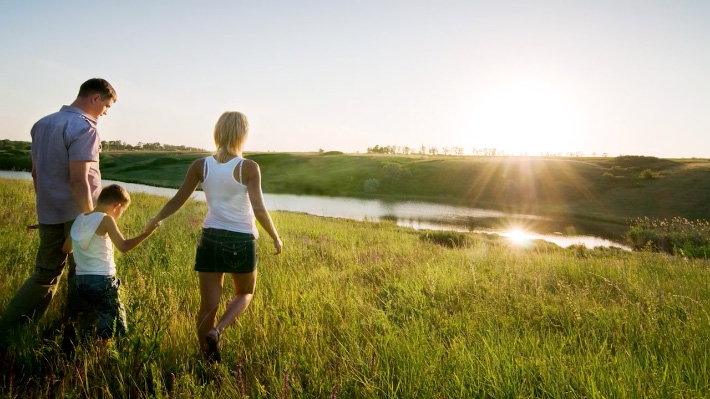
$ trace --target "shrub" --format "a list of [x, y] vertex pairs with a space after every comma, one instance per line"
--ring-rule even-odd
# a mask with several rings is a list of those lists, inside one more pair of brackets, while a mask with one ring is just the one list
[[470, 236], [464, 233], [449, 231], [422, 231], [418, 237], [422, 240], [427, 241], [451, 248], [462, 247], [468, 246], [473, 242]]
[[411, 176], [411, 172], [407, 169], [403, 168], [400, 164], [396, 163], [388, 162], [384, 162], [382, 168], [382, 175], [385, 181], [390, 183], [394, 183], [407, 178]]
[[627, 237], [632, 247], [637, 250], [648, 249], [653, 251], [664, 252], [671, 254], [679, 254], [692, 258], [707, 258], [710, 253], [710, 222], [702, 220], [693, 221], [677, 217], [670, 220], [660, 220], [646, 217], [637, 219], [628, 232]]
[[647, 180], [654, 179], [657, 177], [650, 169], [646, 169], [639, 173], [638, 178], [643, 180]]
[[375, 193], [379, 190], [380, 182], [378, 179], [374, 178], [370, 178], [366, 180], [365, 181], [363, 185], [363, 190], [367, 193]]

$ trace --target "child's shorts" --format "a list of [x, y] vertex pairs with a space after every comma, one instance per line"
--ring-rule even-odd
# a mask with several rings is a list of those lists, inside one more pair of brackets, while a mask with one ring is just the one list
[[92, 275], [76, 275], [77, 297], [82, 303], [82, 307], [89, 310], [97, 319], [96, 327], [98, 337], [105, 339], [115, 336], [125, 334], [127, 325], [125, 309], [119, 297], [119, 291], [120, 281], [116, 276]]
[[241, 233], [218, 229], [208, 228], [203, 229], [200, 241], [196, 251], [196, 256], [194, 270], [201, 272], [240, 273], [249, 273], [255, 270], [257, 266], [257, 260], [255, 240], [254, 235], [247, 233]]

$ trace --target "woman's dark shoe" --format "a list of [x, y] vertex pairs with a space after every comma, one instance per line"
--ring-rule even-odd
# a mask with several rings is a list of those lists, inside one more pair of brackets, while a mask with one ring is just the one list
[[207, 357], [209, 362], [221, 362], [220, 343], [221, 333], [219, 329], [215, 328], [208, 332], [206, 337], [207, 349]]

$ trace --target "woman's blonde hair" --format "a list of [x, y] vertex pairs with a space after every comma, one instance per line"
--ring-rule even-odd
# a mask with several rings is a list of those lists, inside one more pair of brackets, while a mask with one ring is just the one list
[[217, 150], [215, 157], [218, 162], [224, 163], [241, 151], [248, 133], [249, 125], [246, 116], [239, 112], [233, 111], [229, 111], [222, 114], [215, 125], [214, 132], [214, 139]]

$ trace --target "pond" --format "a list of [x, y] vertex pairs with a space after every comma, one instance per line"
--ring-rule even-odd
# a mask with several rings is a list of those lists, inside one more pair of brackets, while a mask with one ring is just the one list
[[[507, 237], [517, 243], [539, 239], [565, 247], [581, 244], [589, 248], [600, 247], [614, 247], [631, 250], [621, 243], [626, 226], [577, 220], [563, 220], [533, 215], [505, 213], [501, 211], [412, 201], [385, 201], [381, 200], [264, 193], [265, 204], [269, 210], [300, 212], [316, 216], [342, 218], [364, 221], [373, 221], [390, 220], [401, 226], [416, 229], [444, 230], [496, 234]], [[119, 183], [130, 192], [140, 192], [169, 197], [175, 194], [175, 189], [156, 187], [146, 185], [104, 180], [105, 184]], [[30, 172], [0, 171], [0, 177], [8, 178], [31, 179]], [[195, 200], [204, 201], [204, 193], [197, 191], [192, 195]]]

